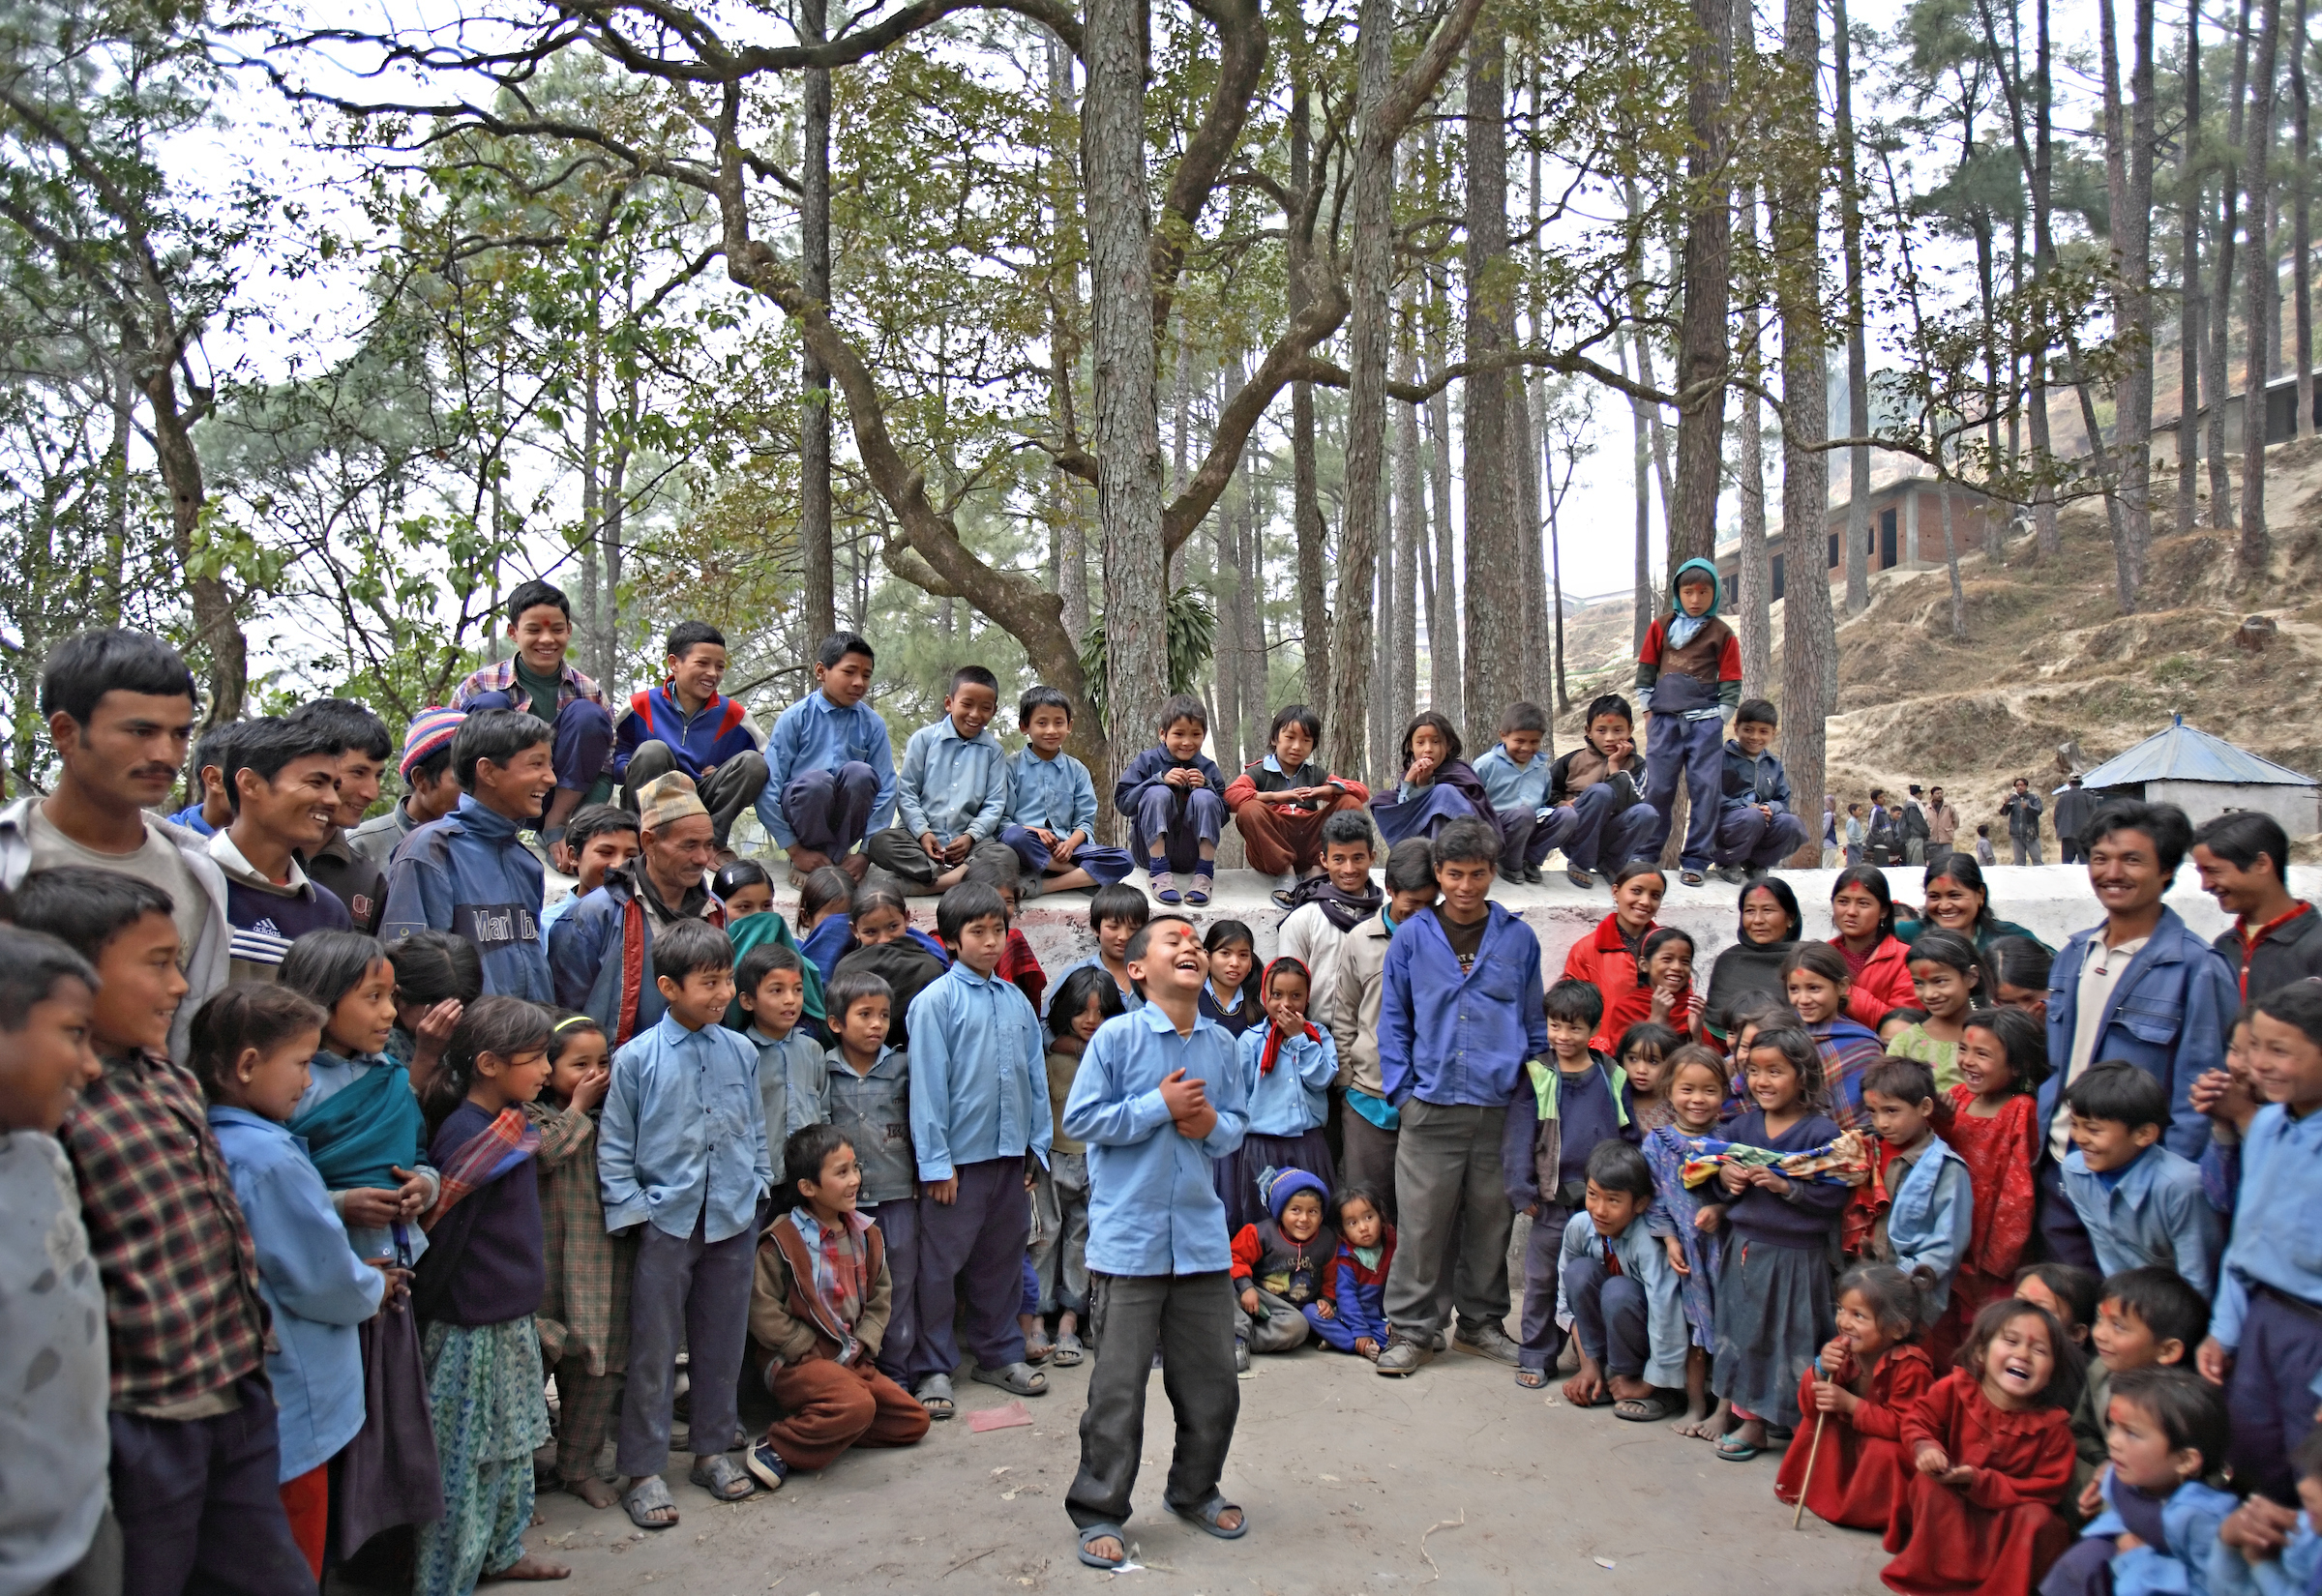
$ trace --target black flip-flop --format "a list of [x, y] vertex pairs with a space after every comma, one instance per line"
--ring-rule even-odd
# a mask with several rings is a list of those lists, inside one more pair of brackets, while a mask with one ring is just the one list
[[1620, 1400], [1614, 1405], [1615, 1417], [1631, 1422], [1648, 1423], [1662, 1422], [1682, 1410], [1683, 1404], [1656, 1392], [1645, 1398]]

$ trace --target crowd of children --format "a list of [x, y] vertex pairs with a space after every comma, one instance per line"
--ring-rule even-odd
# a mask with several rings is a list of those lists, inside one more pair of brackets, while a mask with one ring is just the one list
[[[2166, 806], [2109, 805], [2077, 837], [2106, 920], [2054, 953], [1993, 915], [1972, 858], [1939, 858], [1911, 915], [1875, 868], [1837, 874], [1830, 943], [1804, 940], [1795, 893], [1766, 869], [1801, 844], [1764, 701], [1740, 702], [1711, 575], [1693, 565], [1647, 646], [1655, 736], [1640, 772], [1628, 705], [1598, 699], [1583, 749], [1544, 764], [1539, 711], [1519, 703], [1473, 767], [1447, 719], [1414, 721], [1397, 787], [1378, 794], [1313, 762], [1320, 723], [1298, 705], [1276, 716], [1266, 756], [1230, 784], [1206, 758], [1200, 700], [1176, 697], [1114, 791], [1131, 846], [1106, 847], [1061, 693], [1025, 695], [1016, 754], [993, 737], [997, 683], [967, 666], [897, 766], [869, 695], [872, 646], [841, 634], [817, 654], [817, 688], [760, 743], [719, 688], [724, 641], [700, 625], [671, 634], [669, 679], [612, 721], [595, 685], [563, 663], [563, 596], [531, 583], [510, 610], [518, 655], [409, 727], [393, 813], [366, 819], [394, 745], [373, 717], [341, 699], [202, 740], [201, 806], [159, 819], [192, 735], [194, 684], [174, 650], [133, 633], [84, 634], [51, 655], [42, 703], [61, 769], [54, 792], [0, 811], [0, 1189], [10, 1196], [0, 1369], [29, 1395], [6, 1414], [0, 1586], [27, 1591], [312, 1590], [327, 1569], [433, 1596], [567, 1572], [522, 1543], [543, 1482], [655, 1531], [679, 1522], [665, 1477], [673, 1441], [711, 1498], [733, 1501], [863, 1446], [909, 1445], [954, 1414], [958, 1373], [1024, 1399], [1093, 1357], [1069, 1510], [1090, 1567], [1121, 1567], [1153, 1358], [1178, 1415], [1164, 1505], [1215, 1536], [1249, 1527], [1217, 1488], [1249, 1359], [1313, 1345], [1407, 1378], [1449, 1346], [1510, 1366], [1517, 1384], [1706, 1439], [1725, 1462], [1778, 1450], [1780, 1499], [1886, 1536], [1896, 1591], [2309, 1588], [2321, 1491], [2322, 1270], [2309, 1237], [2322, 1081], [2322, 994], [2278, 827], [2244, 814], [2193, 831]], [[1731, 871], [1742, 931], [1702, 984], [1690, 934], [1659, 924], [1669, 800], [1699, 777], [1682, 872]], [[1548, 973], [1534, 930], [1490, 896], [1562, 850], [1577, 885], [1609, 877], [1612, 911]], [[1286, 883], [1272, 961], [1242, 921], [1195, 926], [1228, 823]], [[1024, 897], [1085, 888], [1095, 952], [1052, 975], [1012, 922]], [[729, 857], [727, 828], [753, 802], [799, 882], [794, 923], [762, 864]], [[2188, 855], [2237, 925], [2212, 948], [2161, 902]], [[529, 833], [580, 888], [551, 910]], [[1517, 1324], [1508, 1257], [1518, 1213], [1529, 1221]]]

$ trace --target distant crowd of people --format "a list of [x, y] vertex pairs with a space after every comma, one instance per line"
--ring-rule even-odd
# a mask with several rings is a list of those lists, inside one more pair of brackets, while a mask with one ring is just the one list
[[[1882, 788], [1871, 788], [1867, 803], [1848, 802], [1842, 820], [1837, 797], [1826, 797], [1822, 842], [1826, 868], [1861, 864], [1883, 866], [1933, 864], [1953, 850], [1970, 852], [1980, 866], [2000, 863], [1992, 836], [1993, 822], [1978, 822], [1970, 842], [1959, 842], [1960, 815], [1940, 785], [1910, 783], [1900, 798]], [[2041, 817], [2044, 802], [2027, 778], [2017, 777], [1999, 806], [1999, 827], [2010, 849], [2009, 863], [2017, 866], [2044, 864]], [[2075, 772], [2053, 794], [2052, 819], [2061, 864], [2082, 863], [2079, 836], [2099, 807], [2099, 798]]]

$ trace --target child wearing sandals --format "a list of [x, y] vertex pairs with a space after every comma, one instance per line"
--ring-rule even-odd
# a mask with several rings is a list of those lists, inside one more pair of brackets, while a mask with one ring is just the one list
[[1669, 1122], [1645, 1133], [1641, 1146], [1657, 1187], [1647, 1226], [1669, 1253], [1671, 1268], [1677, 1273], [1690, 1339], [1686, 1362], [1687, 1421], [1677, 1433], [1691, 1438], [1714, 1439], [1726, 1429], [1726, 1404], [1709, 1400], [1709, 1372], [1715, 1345], [1714, 1286], [1723, 1265], [1726, 1240], [1721, 1210], [1711, 1200], [1712, 1193], [1688, 1188], [1682, 1179], [1690, 1138], [1715, 1136], [1728, 1084], [1725, 1062], [1705, 1046], [1689, 1045], [1676, 1049], [1665, 1062]]
[[1561, 1242], [1560, 1294], [1572, 1318], [1581, 1349], [1580, 1370], [1562, 1389], [1566, 1402], [1583, 1408], [1610, 1402], [1618, 1418], [1642, 1423], [1659, 1422], [1679, 1411], [1675, 1392], [1684, 1381], [1688, 1339], [1679, 1278], [1645, 1219], [1655, 1191], [1652, 1173], [1641, 1151], [1623, 1141], [1599, 1141], [1587, 1160], [1585, 1211], [1568, 1220]]
[[1801, 1411], [1816, 1414], [1814, 1426], [1801, 1425], [1789, 1445], [1776, 1479], [1775, 1495], [1787, 1505], [1803, 1498], [1808, 1511], [1831, 1524], [1884, 1531], [1907, 1480], [1900, 1441], [1902, 1419], [1934, 1382], [1933, 1364], [1917, 1340], [1925, 1306], [1924, 1286], [1889, 1263], [1864, 1263], [1843, 1275], [1836, 1287], [1835, 1332], [1801, 1381]]
[[1339, 1248], [1326, 1275], [1324, 1299], [1303, 1309], [1314, 1338], [1323, 1345], [1375, 1362], [1389, 1334], [1384, 1303], [1385, 1282], [1396, 1243], [1393, 1227], [1386, 1223], [1382, 1197], [1365, 1185], [1351, 1185], [1338, 1193], [1335, 1215]]

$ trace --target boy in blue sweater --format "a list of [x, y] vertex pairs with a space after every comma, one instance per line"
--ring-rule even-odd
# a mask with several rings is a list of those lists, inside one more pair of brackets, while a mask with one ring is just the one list
[[896, 775], [888, 730], [882, 719], [865, 703], [876, 665], [873, 647], [859, 635], [842, 632], [822, 640], [813, 668], [818, 690], [783, 712], [767, 744], [768, 778], [756, 808], [768, 833], [788, 853], [795, 886], [819, 869], [837, 863], [859, 884], [870, 869], [868, 856], [854, 850], [873, 832], [884, 829], [894, 815]]
[[[1161, 743], [1137, 755], [1125, 768], [1115, 789], [1116, 808], [1132, 821], [1132, 855], [1148, 869], [1153, 896], [1164, 904], [1206, 904], [1213, 885], [1217, 845], [1226, 816], [1223, 795], [1227, 783], [1217, 766], [1200, 751], [1207, 733], [1207, 712], [1200, 699], [1180, 693], [1165, 701], [1155, 721]], [[1180, 894], [1176, 876], [1190, 872], [1191, 880]]]
[[1072, 727], [1072, 706], [1065, 695], [1054, 688], [1038, 684], [1022, 695], [1018, 721], [1027, 744], [1007, 761], [1008, 789], [1007, 810], [998, 839], [1014, 850], [1037, 891], [1111, 886], [1132, 873], [1136, 866], [1128, 851], [1092, 841], [1098, 807], [1087, 767], [1062, 750]]
[[2065, 1093], [2074, 1149], [2063, 1162], [2063, 1187], [2083, 1226], [2103, 1273], [2108, 1276], [2152, 1264], [2172, 1268], [2205, 1296], [2212, 1294], [2222, 1238], [2219, 1220], [2205, 1197], [2199, 1167], [2159, 1144], [2168, 1113], [2166, 1089], [2158, 1079], [2127, 1061], [2105, 1061], [2086, 1071]]
[[1803, 823], [1790, 812], [1791, 791], [1780, 758], [1767, 751], [1778, 726], [1778, 712], [1770, 700], [1755, 697], [1742, 703], [1737, 711], [1733, 736], [1724, 743], [1721, 807], [1713, 855], [1721, 878], [1735, 885], [1767, 872], [1803, 845], [1806, 836]]
[[911, 734], [896, 783], [897, 824], [872, 834], [864, 848], [872, 864], [922, 892], [943, 893], [966, 879], [971, 864], [997, 856], [1013, 871], [1014, 851], [998, 840], [1009, 798], [1007, 755], [988, 726], [997, 709], [997, 683], [990, 669], [968, 665], [953, 671], [941, 720]]
[[553, 986], [541, 927], [545, 874], [539, 859], [518, 840], [557, 785], [551, 727], [524, 711], [482, 710], [465, 716], [452, 741], [451, 763], [463, 793], [454, 813], [415, 829], [404, 839], [388, 872], [387, 901], [378, 936], [389, 945], [424, 928], [454, 932], [475, 945], [481, 958], [486, 995], [514, 995], [544, 1004], [553, 1000]]
[[634, 812], [639, 792], [659, 777], [675, 770], [691, 778], [713, 821], [715, 846], [724, 854], [734, 818], [756, 802], [769, 780], [763, 736], [741, 703], [718, 692], [729, 663], [723, 634], [705, 622], [686, 620], [672, 629], [667, 637], [664, 684], [635, 693], [615, 727], [613, 764], [622, 783], [624, 805]]

